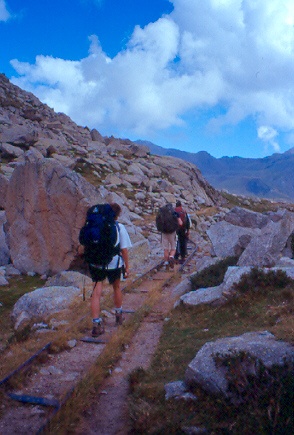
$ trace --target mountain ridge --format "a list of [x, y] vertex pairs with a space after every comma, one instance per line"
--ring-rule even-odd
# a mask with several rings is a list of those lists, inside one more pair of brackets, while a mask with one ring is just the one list
[[248, 196], [276, 200], [286, 200], [292, 202], [294, 201], [294, 185], [292, 173], [294, 165], [294, 147], [281, 154], [277, 153], [263, 158], [257, 158], [227, 157], [215, 158], [205, 151], [201, 151], [196, 153], [192, 153], [171, 148], [166, 149], [148, 141], [137, 140], [136, 143], [148, 146], [151, 153], [158, 154], [162, 156], [171, 156], [180, 158], [196, 165], [210, 184], [215, 188], [221, 190], [226, 190], [231, 193]]

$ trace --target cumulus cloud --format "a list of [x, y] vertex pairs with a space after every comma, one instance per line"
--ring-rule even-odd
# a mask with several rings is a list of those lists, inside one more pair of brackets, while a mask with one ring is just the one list
[[10, 18], [10, 14], [7, 9], [5, 0], [0, 0], [0, 21], [6, 21]]
[[278, 137], [278, 132], [274, 129], [272, 127], [266, 126], [260, 126], [258, 129], [258, 138], [265, 142], [266, 144], [271, 146], [273, 148], [274, 152], [280, 152], [280, 147], [277, 141], [276, 140], [277, 135]]
[[88, 56], [75, 62], [38, 55], [33, 65], [13, 60], [12, 64], [20, 77], [13, 80], [18, 85], [33, 92], [43, 101], [58, 111], [64, 111], [78, 123], [122, 134], [126, 132], [142, 136], [153, 130], [160, 130], [175, 126], [184, 126], [186, 114], [192, 110], [208, 112], [219, 104], [222, 108], [221, 115], [210, 119], [208, 127], [220, 129], [228, 125], [235, 125], [248, 117], [255, 119], [258, 139], [269, 143], [276, 150], [280, 149], [275, 140], [279, 130], [291, 134], [294, 129], [294, 65], [293, 58], [294, 36], [293, 32], [294, 18], [294, 0], [261, 0], [254, 2], [247, 0], [171, 0], [174, 6], [173, 12], [142, 28], [136, 26], [126, 48], [112, 58], [105, 55], [96, 35], [91, 36]]

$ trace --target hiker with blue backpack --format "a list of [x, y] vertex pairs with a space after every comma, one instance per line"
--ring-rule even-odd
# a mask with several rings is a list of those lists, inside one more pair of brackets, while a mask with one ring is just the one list
[[93, 323], [92, 336], [97, 337], [105, 332], [104, 323], [101, 314], [100, 300], [103, 288], [103, 282], [107, 277], [109, 284], [113, 285], [115, 312], [115, 321], [116, 325], [122, 324], [122, 293], [120, 284], [122, 272], [124, 272], [124, 278], [129, 277], [129, 265], [128, 250], [132, 245], [129, 235], [124, 225], [117, 222], [117, 220], [122, 211], [120, 205], [116, 203], [110, 204], [98, 204], [90, 208], [87, 213], [86, 222], [80, 232], [79, 239], [80, 243], [84, 246], [84, 259], [88, 264], [91, 277], [93, 282], [95, 283], [91, 298], [91, 311]]

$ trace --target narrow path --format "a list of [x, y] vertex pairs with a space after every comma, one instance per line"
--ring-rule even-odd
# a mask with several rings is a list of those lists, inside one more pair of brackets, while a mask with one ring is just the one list
[[125, 353], [122, 359], [109, 378], [104, 381], [97, 396], [97, 402], [93, 404], [87, 412], [87, 416], [82, 422], [79, 428], [75, 429], [75, 434], [86, 435], [102, 434], [100, 435], [128, 434], [131, 428], [129, 417], [127, 404], [128, 386], [128, 376], [131, 371], [138, 367], [147, 368], [150, 363], [161, 333], [162, 323], [152, 323], [144, 322], [140, 328], [130, 347]]
[[[111, 376], [104, 381], [97, 395], [96, 400], [87, 410], [84, 417], [79, 426], [74, 433], [78, 435], [126, 435], [130, 432], [131, 424], [127, 405], [128, 391], [128, 375], [135, 369], [139, 367], [147, 369], [158, 344], [162, 329], [166, 316], [173, 307], [175, 300], [175, 295], [172, 287], [166, 287], [162, 292], [160, 300], [141, 324], [129, 347], [124, 353], [121, 359], [114, 370]], [[161, 277], [157, 274], [156, 279], [165, 279], [166, 275], [162, 273]], [[129, 308], [128, 298], [128, 294], [125, 297], [125, 303]], [[143, 290], [146, 291], [146, 281]]]

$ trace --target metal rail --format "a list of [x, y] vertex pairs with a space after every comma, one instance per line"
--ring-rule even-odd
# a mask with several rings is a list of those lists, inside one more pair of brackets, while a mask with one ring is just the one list
[[190, 261], [196, 253], [198, 248], [199, 247], [197, 247], [195, 242], [189, 239], [189, 243], [190, 242], [194, 244], [194, 249], [190, 255], [189, 255], [185, 261], [181, 266], [179, 269], [179, 272], [182, 272], [185, 267]]
[[163, 267], [164, 261], [161, 261], [161, 262], [154, 266], [138, 277], [129, 284], [122, 288], [122, 291], [126, 291], [127, 289], [132, 288], [134, 284], [136, 284], [143, 279], [144, 279], [152, 273], [152, 272], [157, 271], [158, 271]]
[[43, 347], [39, 350], [27, 360], [14, 370], [10, 373], [4, 378], [0, 381], [0, 386], [5, 384], [10, 379], [15, 375], [21, 371], [22, 369], [31, 365], [35, 358], [37, 358], [41, 353], [50, 348], [51, 344], [51, 342], [49, 342]]

